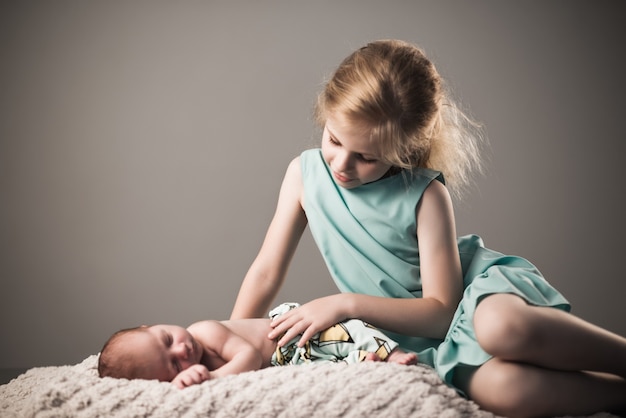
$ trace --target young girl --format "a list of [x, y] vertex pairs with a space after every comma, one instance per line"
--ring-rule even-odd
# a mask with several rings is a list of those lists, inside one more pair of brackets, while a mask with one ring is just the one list
[[279, 337], [279, 346], [301, 333], [300, 346], [317, 332], [348, 318], [359, 318], [385, 331], [406, 350], [416, 352], [420, 361], [435, 367], [442, 379], [486, 409], [505, 416], [581, 415], [601, 410], [626, 410], [626, 339], [570, 315], [568, 303], [527, 260], [487, 250], [478, 236], [456, 237], [454, 216], [448, 187], [456, 194], [467, 182], [472, 171], [480, 168], [479, 130], [452, 103], [434, 66], [417, 47], [400, 41], [376, 41], [356, 51], [342, 62], [319, 97], [316, 116], [324, 128], [321, 149], [307, 150], [289, 164], [281, 189], [276, 212], [260, 251], [244, 279], [231, 318], [262, 317], [279, 290], [299, 240], [307, 224], [341, 293], [316, 299], [274, 320], [268, 339]]

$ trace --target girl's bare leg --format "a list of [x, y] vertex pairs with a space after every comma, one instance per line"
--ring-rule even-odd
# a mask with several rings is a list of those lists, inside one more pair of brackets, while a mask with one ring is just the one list
[[626, 380], [613, 375], [595, 373], [558, 371], [525, 364], [499, 360], [495, 357], [479, 367], [470, 380], [468, 387], [464, 388], [469, 397], [483, 408], [496, 414], [513, 418], [518, 417], [538, 417], [572, 415], [589, 415], [602, 411], [626, 411]]
[[[474, 318], [474, 324], [478, 341], [482, 348], [495, 357], [478, 369], [472, 378], [467, 389], [471, 397], [486, 408], [507, 415], [532, 416], [536, 415], [581, 414], [611, 409], [626, 410], [626, 339], [558, 309], [529, 306], [523, 299], [513, 295], [499, 294], [487, 297], [477, 307]], [[594, 374], [582, 371], [604, 372]]]
[[477, 306], [474, 318], [474, 324], [478, 342], [485, 351], [500, 359], [523, 362], [552, 369], [571, 371], [578, 371], [582, 370], [604, 372], [626, 377], [626, 338], [610, 332], [563, 311], [552, 308], [530, 306], [522, 299], [514, 295], [498, 294], [486, 298]]

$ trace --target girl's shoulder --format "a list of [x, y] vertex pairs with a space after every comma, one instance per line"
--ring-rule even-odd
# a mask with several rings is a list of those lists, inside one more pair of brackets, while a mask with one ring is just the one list
[[301, 180], [307, 178], [318, 178], [319, 174], [328, 171], [322, 153], [321, 148], [312, 148], [304, 151], [297, 157], [292, 160], [290, 167], [293, 166], [293, 170], [297, 171], [297, 175], [299, 175]]
[[443, 173], [439, 171], [428, 168], [423, 167], [420, 167], [413, 169], [413, 171], [409, 174], [429, 183], [433, 180], [439, 180], [437, 181], [445, 186], [446, 182]]
[[[427, 200], [437, 202], [438, 205], [448, 205], [451, 200], [451, 197], [448, 189], [442, 181], [430, 181], [425, 187], [422, 196], [422, 201]], [[433, 180], [438, 179], [434, 178]]]
[[313, 148], [307, 149], [301, 152], [300, 156], [305, 159], [312, 158], [320, 157], [321, 155], [321, 148], [319, 147], [315, 147], [317, 148]]
[[302, 184], [302, 164], [300, 156], [297, 156], [291, 160], [287, 167], [285, 175], [285, 181], [295, 182], [293, 184]]

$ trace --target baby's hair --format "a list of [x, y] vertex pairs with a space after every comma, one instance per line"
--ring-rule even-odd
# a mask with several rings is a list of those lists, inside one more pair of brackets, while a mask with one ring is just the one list
[[444, 82], [432, 63], [418, 47], [403, 41], [393, 40], [383, 40], [370, 43], [354, 52], [339, 65], [318, 98], [315, 115], [318, 122], [322, 127], [330, 115], [337, 114], [351, 122], [365, 124], [370, 130], [370, 140], [378, 145], [381, 160], [402, 169], [422, 167], [442, 171], [453, 195], [460, 196], [463, 188], [470, 183], [470, 176], [473, 171], [481, 171], [480, 145], [483, 138], [481, 127], [462, 112], [452, 100], [445, 87]]
[[123, 349], [124, 342], [123, 341], [125, 337], [141, 331], [143, 327], [133, 327], [118, 331], [111, 336], [104, 345], [100, 353], [98, 360], [98, 372], [100, 377], [108, 377], [134, 379], [139, 377], [136, 368], [132, 367], [132, 359], [127, 355]]

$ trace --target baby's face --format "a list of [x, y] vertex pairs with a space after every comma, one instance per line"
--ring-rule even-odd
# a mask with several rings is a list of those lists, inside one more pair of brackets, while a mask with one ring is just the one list
[[126, 343], [127, 347], [137, 353], [139, 363], [143, 364], [147, 374], [146, 379], [157, 379], [161, 381], [172, 381], [177, 374], [195, 364], [199, 364], [203, 353], [202, 347], [186, 329], [175, 325], [156, 325], [145, 328], [142, 332], [137, 333]]

